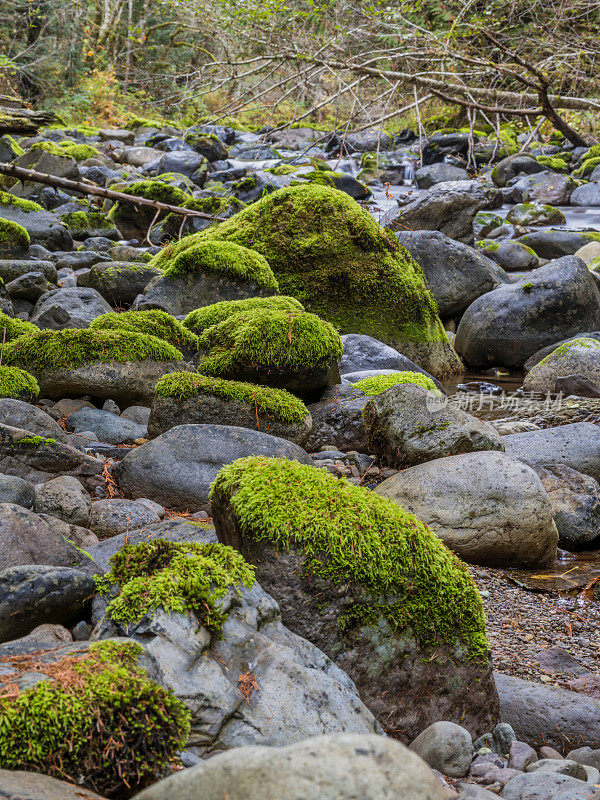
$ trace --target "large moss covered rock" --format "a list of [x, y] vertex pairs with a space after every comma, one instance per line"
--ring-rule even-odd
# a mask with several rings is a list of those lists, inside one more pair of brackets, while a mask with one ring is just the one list
[[274, 295], [267, 297], [257, 297], [240, 300], [223, 301], [196, 309], [186, 315], [183, 325], [199, 336], [206, 329], [223, 321], [234, 314], [242, 312], [252, 312], [262, 309], [269, 309], [285, 311], [295, 313], [305, 310], [303, 306], [292, 297]]
[[211, 491], [213, 517], [219, 540], [237, 548], [256, 569], [257, 580], [280, 604], [284, 624], [328, 654], [354, 681], [364, 702], [387, 729], [399, 738], [411, 739], [431, 723], [441, 719], [459, 722], [477, 736], [491, 728], [498, 715], [498, 698], [493, 682], [481, 600], [466, 568], [422, 522], [393, 503], [316, 468], [281, 459], [248, 456], [222, 468]]
[[10, 259], [19, 258], [25, 256], [29, 247], [30, 241], [29, 235], [25, 228], [15, 222], [7, 220], [0, 219], [0, 258], [5, 259]]
[[187, 368], [181, 352], [163, 340], [150, 335], [124, 330], [65, 329], [61, 331], [46, 330], [23, 336], [7, 345], [5, 349], [5, 363], [26, 370], [36, 378], [42, 395], [54, 399], [88, 394], [99, 399], [114, 399], [120, 404], [150, 403], [156, 381], [166, 373]]
[[395, 347], [428, 370], [438, 375], [458, 371], [459, 362], [449, 345], [438, 316], [433, 298], [427, 288], [421, 269], [408, 252], [347, 194], [326, 186], [305, 185], [284, 188], [262, 199], [221, 224], [167, 247], [154, 258], [153, 265], [168, 268], [180, 254], [202, 242], [229, 241], [257, 251], [266, 258], [278, 282], [281, 293], [295, 297], [310, 311], [317, 313], [337, 326], [342, 333], [361, 333], [371, 335]]
[[600, 386], [600, 342], [593, 338], [588, 338], [584, 336], [570, 340], [560, 345], [533, 367], [527, 375], [523, 385], [525, 390], [544, 393], [557, 391], [556, 385], [557, 379], [578, 376], [588, 381], [594, 386]]

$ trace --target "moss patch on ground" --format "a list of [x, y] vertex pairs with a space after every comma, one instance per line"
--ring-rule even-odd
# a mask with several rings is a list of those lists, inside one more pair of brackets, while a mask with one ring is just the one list
[[119, 330], [147, 334], [162, 340], [179, 349], [198, 350], [198, 337], [172, 316], [166, 312], [159, 310], [149, 310], [147, 311], [129, 311], [121, 313], [110, 313], [104, 314], [94, 319], [90, 325], [90, 330]]
[[0, 397], [5, 398], [25, 399], [25, 395], [30, 400], [35, 401], [39, 396], [40, 391], [39, 386], [35, 378], [28, 373], [16, 367], [2, 366], [0, 368]]
[[252, 311], [240, 312], [205, 330], [199, 337], [199, 347], [208, 354], [200, 363], [199, 369], [203, 374], [228, 377], [234, 376], [238, 370], [251, 369], [266, 372], [286, 370], [303, 370], [321, 367], [325, 368], [340, 360], [342, 353], [342, 341], [334, 327], [317, 316], [306, 312], [289, 312], [264, 308]]
[[218, 636], [228, 615], [219, 608], [219, 602], [231, 588], [238, 591], [241, 585], [251, 587], [254, 582], [254, 570], [235, 549], [221, 544], [209, 544], [185, 542], [173, 542], [159, 539], [134, 545], [126, 545], [110, 558], [111, 570], [96, 582], [100, 593], [107, 594], [115, 587], [120, 587], [120, 592], [109, 604], [106, 612], [109, 619], [126, 623], [139, 621], [146, 615], [159, 608], [172, 612], [193, 612], [202, 625]]
[[[221, 241], [205, 242], [200, 241], [176, 255], [168, 264], [164, 272], [165, 278], [177, 278], [204, 273], [208, 273], [226, 276], [247, 283], [252, 283], [275, 292], [279, 289], [278, 284], [268, 263], [265, 258], [255, 251], [230, 242]], [[153, 261], [150, 266], [155, 266], [157, 262]]]
[[118, 361], [122, 363], [150, 359], [161, 362], [173, 360], [178, 361], [183, 359], [181, 352], [166, 342], [153, 336], [128, 331], [116, 330], [67, 329], [59, 331], [44, 330], [22, 336], [5, 347], [5, 362], [33, 372], [38, 370], [75, 367], [85, 363]]
[[199, 335], [207, 328], [219, 323], [237, 313], [262, 309], [272, 309], [293, 312], [304, 311], [304, 307], [298, 301], [291, 297], [274, 295], [269, 297], [261, 298], [250, 298], [243, 300], [223, 301], [197, 309], [189, 313], [183, 321], [183, 325]]
[[346, 194], [326, 186], [300, 185], [279, 190], [261, 199], [223, 223], [167, 247], [154, 259], [154, 265], [165, 267], [182, 252], [202, 241], [229, 241], [256, 250], [266, 258], [278, 282], [282, 293], [296, 297], [305, 307], [338, 326], [341, 331], [368, 334], [388, 342], [446, 342], [447, 338], [439, 319], [433, 297], [427, 288], [421, 269], [411, 255], [363, 209]]
[[225, 400], [231, 400], [249, 404], [259, 415], [283, 422], [303, 422], [310, 413], [303, 402], [285, 390], [262, 386], [246, 382], [222, 379], [189, 372], [176, 372], [163, 376], [156, 385], [155, 393], [162, 397], [176, 398], [182, 400], [205, 396], [209, 396]]
[[[149, 680], [137, 660], [143, 649], [136, 643], [107, 641], [91, 645], [88, 652], [66, 655], [54, 663], [41, 661], [39, 652], [17, 659], [14, 672], [0, 676], [0, 768], [40, 772], [84, 786], [108, 797], [121, 798], [129, 796], [138, 788], [158, 779], [167, 772], [170, 760], [176, 757], [185, 744], [190, 725], [190, 712], [172, 693]], [[25, 672], [40, 672], [47, 676], [30, 689], [15, 693], [15, 678]]]
[[359, 602], [345, 619], [359, 625], [381, 614], [397, 631], [410, 630], [422, 646], [464, 644], [472, 657], [484, 658], [488, 648], [485, 633], [485, 621], [481, 601], [466, 566], [455, 557], [425, 524], [393, 502], [335, 477], [325, 471], [289, 460], [250, 456], [223, 467], [211, 488], [211, 501], [231, 507], [244, 536], [256, 541], [268, 541], [277, 548], [299, 550], [305, 557], [304, 572], [325, 578], [335, 584], [351, 582], [361, 585], [371, 592], [369, 603]]
[[358, 389], [363, 392], [366, 396], [377, 396], [393, 386], [401, 384], [413, 384], [418, 385], [432, 392], [438, 396], [442, 396], [442, 394], [432, 379], [425, 374], [409, 371], [406, 371], [395, 374], [391, 374], [368, 377], [354, 384], [354, 388]]

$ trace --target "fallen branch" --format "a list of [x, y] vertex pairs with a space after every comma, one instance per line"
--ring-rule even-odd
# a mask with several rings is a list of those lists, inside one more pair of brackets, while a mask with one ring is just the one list
[[5, 174], [16, 178], [20, 181], [27, 180], [57, 188], [62, 188], [86, 195], [92, 195], [132, 204], [138, 206], [148, 206], [159, 210], [191, 217], [197, 217], [213, 221], [224, 221], [224, 218], [198, 211], [124, 193], [81, 182], [42, 173], [10, 164], [0, 162], [0, 174]]

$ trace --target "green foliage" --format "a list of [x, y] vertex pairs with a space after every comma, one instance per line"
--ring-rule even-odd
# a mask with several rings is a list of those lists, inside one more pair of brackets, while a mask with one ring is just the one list
[[213, 505], [222, 504], [231, 508], [244, 536], [253, 541], [266, 541], [284, 551], [294, 548], [305, 555], [304, 573], [323, 577], [335, 584], [359, 583], [367, 592], [364, 598], [357, 598], [353, 616], [355, 624], [381, 614], [396, 631], [410, 630], [423, 646], [461, 643], [469, 648], [471, 657], [484, 657], [487, 650], [484, 616], [479, 596], [467, 569], [422, 522], [393, 502], [319, 469], [289, 460], [250, 456], [224, 466], [212, 486], [210, 495]]
[[5, 398], [12, 398], [35, 401], [39, 396], [40, 390], [36, 379], [28, 373], [15, 367], [10, 367], [2, 365], [0, 368], [0, 397]]
[[577, 177], [582, 177], [587, 175], [591, 173], [600, 163], [600, 156], [593, 156], [595, 157], [586, 158], [578, 169], [574, 171], [573, 175]]
[[233, 400], [248, 404], [259, 415], [283, 422], [303, 422], [310, 413], [303, 402], [285, 390], [232, 380], [226, 380], [190, 372], [175, 372], [163, 376], [156, 385], [155, 390], [156, 395], [184, 400], [204, 396], [210, 396], [226, 400]]
[[365, 333], [388, 342], [445, 342], [446, 337], [438, 317], [434, 300], [426, 286], [421, 269], [408, 252], [347, 194], [325, 186], [299, 185], [279, 190], [254, 203], [230, 219], [201, 233], [186, 237], [157, 256], [154, 264], [163, 265], [180, 253], [200, 242], [211, 241], [230, 241], [255, 250], [267, 259], [283, 294], [295, 297], [307, 308], [333, 323], [343, 332]]
[[170, 762], [185, 745], [190, 725], [190, 713], [174, 695], [151, 681], [137, 662], [143, 648], [136, 643], [107, 641], [91, 645], [88, 652], [65, 655], [53, 665], [37, 660], [35, 654], [15, 662], [15, 670], [48, 673], [48, 677], [15, 697], [0, 688], [0, 768], [39, 772], [78, 784], [112, 798], [122, 798], [165, 774]]
[[183, 357], [181, 352], [166, 342], [153, 336], [121, 330], [66, 329], [61, 331], [41, 330], [36, 333], [26, 334], [8, 344], [4, 350], [5, 362], [34, 372], [45, 369], [64, 368], [74, 367], [86, 363], [118, 361], [123, 362], [151, 359], [161, 362], [173, 360], [180, 361]]
[[7, 192], [0, 191], [0, 206], [16, 207], [20, 210], [27, 212], [43, 211], [42, 206], [32, 201], [19, 198]]
[[547, 167], [553, 171], [562, 173], [570, 171], [567, 162], [563, 159], [558, 157], [544, 156], [536, 156], [536, 161], [540, 164]]
[[122, 330], [151, 335], [170, 344], [179, 349], [198, 350], [198, 337], [170, 314], [160, 310], [148, 310], [146, 311], [130, 311], [119, 313], [107, 313], [95, 318], [89, 326], [91, 330]]
[[30, 237], [26, 229], [15, 222], [0, 218], [0, 257], [9, 257], [12, 255], [16, 255], [28, 250], [30, 243]]
[[354, 388], [358, 389], [368, 396], [376, 396], [382, 393], [392, 386], [409, 383], [418, 385], [432, 392], [438, 396], [442, 396], [442, 394], [432, 379], [426, 375], [420, 373], [408, 371], [404, 371], [396, 374], [379, 375], [366, 378], [354, 384]]
[[242, 300], [224, 301], [194, 310], [187, 315], [183, 321], [183, 325], [199, 335], [207, 328], [223, 321], [234, 314], [266, 308], [292, 312], [304, 311], [303, 307], [295, 298], [284, 296], [271, 296], [263, 298], [259, 297]]
[[70, 156], [79, 162], [83, 161], [89, 158], [94, 158], [98, 156], [99, 152], [97, 148], [89, 144], [77, 143], [70, 141], [64, 141], [59, 143], [59, 147], [63, 149], [68, 156]]
[[199, 337], [199, 348], [207, 353], [200, 363], [199, 369], [203, 374], [228, 377], [237, 375], [238, 370], [250, 369], [268, 372], [286, 370], [300, 370], [321, 367], [325, 368], [340, 360], [342, 353], [342, 341], [334, 327], [317, 316], [306, 312], [289, 312], [266, 308], [235, 314], [205, 330]]
[[253, 283], [263, 288], [278, 291], [278, 285], [266, 259], [257, 252], [230, 242], [212, 241], [205, 242], [200, 241], [169, 259], [164, 250], [151, 262], [151, 266], [164, 266], [165, 278], [177, 278], [195, 274], [210, 273], [227, 276], [248, 283]]
[[32, 323], [16, 318], [11, 317], [0, 311], [0, 341], [9, 342], [17, 338], [26, 334], [33, 334], [38, 333], [40, 329]]
[[110, 558], [111, 569], [105, 576], [96, 579], [98, 591], [106, 595], [117, 585], [120, 589], [119, 595], [110, 601], [106, 612], [109, 619], [126, 623], [135, 623], [154, 610], [161, 608], [170, 612], [193, 612], [201, 624], [218, 636], [228, 615], [219, 607], [219, 602], [231, 588], [239, 593], [241, 584], [250, 588], [254, 582], [254, 570], [235, 549], [221, 544], [209, 544], [186, 542], [170, 542], [162, 538], [134, 545], [126, 545]]

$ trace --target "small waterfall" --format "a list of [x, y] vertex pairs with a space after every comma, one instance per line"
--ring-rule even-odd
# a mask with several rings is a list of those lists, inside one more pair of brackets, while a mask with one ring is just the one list
[[402, 165], [404, 169], [403, 174], [403, 185], [415, 185], [415, 175], [416, 171], [415, 166], [415, 161], [406, 159], [408, 160], [403, 161]]

